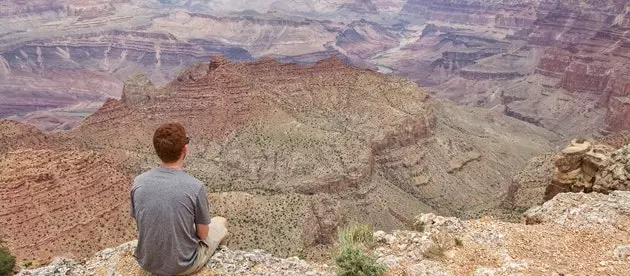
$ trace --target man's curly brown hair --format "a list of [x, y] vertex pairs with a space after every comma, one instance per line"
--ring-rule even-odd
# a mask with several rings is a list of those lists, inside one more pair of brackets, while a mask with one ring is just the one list
[[185, 129], [180, 123], [169, 123], [161, 126], [155, 131], [153, 139], [153, 144], [158, 157], [165, 163], [173, 163], [179, 160], [179, 159], [183, 153], [183, 150], [188, 140]]

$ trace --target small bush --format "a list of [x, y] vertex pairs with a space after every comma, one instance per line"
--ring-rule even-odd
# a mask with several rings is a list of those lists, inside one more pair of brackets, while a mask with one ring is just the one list
[[359, 224], [342, 230], [339, 235], [340, 247], [354, 246], [363, 247], [367, 249], [372, 248], [374, 244], [373, 229], [371, 225], [365, 224]]
[[384, 275], [386, 270], [385, 266], [377, 263], [373, 257], [367, 255], [363, 250], [356, 246], [344, 246], [341, 250], [338, 256], [334, 258], [335, 263], [338, 267], [338, 271], [337, 275], [342, 276], [377, 276]]
[[15, 265], [15, 256], [11, 255], [7, 247], [2, 246], [2, 242], [0, 240], [0, 275], [11, 275], [9, 274], [13, 272], [13, 269]]
[[365, 224], [361, 224], [340, 230], [339, 235], [340, 251], [334, 258], [334, 262], [338, 267], [338, 271], [337, 275], [342, 276], [377, 276], [384, 275], [387, 268], [383, 265], [377, 263], [375, 258], [369, 255], [366, 251], [372, 248], [375, 243], [373, 235], [373, 229], [371, 225]]

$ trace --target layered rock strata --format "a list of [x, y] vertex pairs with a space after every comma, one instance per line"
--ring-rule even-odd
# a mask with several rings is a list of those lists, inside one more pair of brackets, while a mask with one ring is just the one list
[[128, 189], [131, 178], [117, 170], [109, 160], [94, 152], [84, 151], [17, 150], [0, 155], [0, 234], [20, 260], [50, 261], [53, 257], [63, 256], [80, 259], [88, 257], [96, 251], [135, 237], [135, 225], [129, 215]]
[[[84, 110], [76, 116], [71, 111], [59, 114], [58, 110], [82, 104], [103, 103], [107, 97], [120, 98], [122, 82], [136, 71], [146, 72], [151, 81], [160, 84], [171, 79], [188, 66], [197, 62], [206, 61], [213, 55], [223, 55], [232, 60], [249, 60], [264, 56], [273, 57], [287, 62], [312, 63], [337, 55], [356, 64], [372, 66], [361, 59], [396, 45], [399, 33], [396, 29], [365, 20], [347, 23], [296, 17], [273, 13], [261, 14], [244, 12], [240, 13], [209, 13], [204, 9], [189, 7], [197, 13], [172, 8], [189, 4], [172, 2], [168, 4], [105, 0], [101, 1], [71, 1], [59, 5], [60, 12], [54, 16], [48, 15], [56, 6], [33, 4], [38, 8], [24, 7], [30, 15], [26, 18], [17, 10], [9, 9], [19, 4], [12, 2], [7, 4], [7, 13], [13, 12], [16, 17], [1, 18], [0, 39], [0, 83], [4, 84], [0, 90], [0, 117], [31, 123], [46, 131], [62, 130], [76, 126], [85, 113], [91, 113], [95, 110]], [[374, 11], [374, 5], [360, 2], [334, 4], [340, 12], [368, 6]], [[338, 38], [342, 46], [334, 45]]]
[[407, 76], [437, 95], [451, 99], [460, 104], [503, 109], [505, 114], [547, 128], [569, 138], [589, 133], [613, 133], [627, 129], [627, 104], [625, 98], [628, 52], [628, 6], [627, 2], [610, 0], [596, 3], [573, 1], [505, 1], [499, 2], [453, 1], [433, 1], [416, 0], [407, 2], [398, 17], [409, 22], [403, 27], [404, 45], [388, 50], [370, 61], [392, 72]]

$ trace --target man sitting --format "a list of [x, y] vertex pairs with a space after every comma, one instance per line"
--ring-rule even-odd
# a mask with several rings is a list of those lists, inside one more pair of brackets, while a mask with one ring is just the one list
[[153, 145], [158, 156], [162, 161], [161, 166], [150, 170], [136, 177], [131, 192], [131, 216], [135, 218], [139, 234], [137, 247], [135, 253], [137, 261], [142, 268], [149, 272], [159, 275], [186, 275], [194, 273], [204, 267], [220, 244], [227, 235], [227, 222], [225, 218], [217, 217], [210, 219], [209, 212], [209, 207], [203, 183], [183, 171], [183, 162], [187, 154], [189, 139], [183, 126], [177, 123], [171, 123], [160, 126], [155, 132], [153, 139]]

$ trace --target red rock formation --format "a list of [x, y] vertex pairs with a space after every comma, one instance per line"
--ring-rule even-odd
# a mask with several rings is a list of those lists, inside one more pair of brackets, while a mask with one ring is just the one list
[[[629, 11], [628, 2], [623, 0], [585, 1], [516, 1], [486, 2], [461, 0], [455, 1], [435, 1], [413, 0], [407, 2], [400, 15], [411, 22], [411, 26], [430, 21], [418, 40], [401, 49], [400, 53], [387, 54], [384, 64], [395, 72], [408, 76], [421, 85], [432, 86], [428, 89], [462, 104], [493, 107], [499, 104], [507, 104], [511, 114], [519, 114], [518, 118], [536, 118], [540, 125], [572, 136], [599, 130], [609, 133], [628, 129], [627, 119], [628, 107], [619, 95], [625, 93], [625, 79], [630, 73]], [[566, 118], [572, 118], [573, 129], [564, 129], [558, 126], [566, 123]], [[495, 92], [487, 91], [510, 91], [497, 97]], [[536, 85], [522, 85], [523, 80]], [[571, 109], [563, 107], [569, 101]]]

